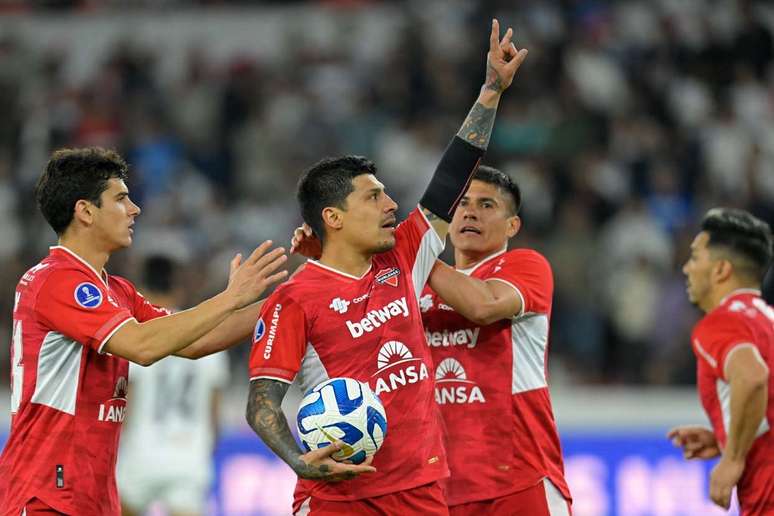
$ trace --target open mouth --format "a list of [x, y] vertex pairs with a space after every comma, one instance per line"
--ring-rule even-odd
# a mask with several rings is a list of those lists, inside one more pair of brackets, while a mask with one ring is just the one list
[[387, 229], [394, 229], [396, 221], [397, 220], [393, 218], [385, 222], [381, 225], [382, 228]]
[[477, 228], [472, 226], [463, 226], [458, 233], [465, 234], [471, 233], [480, 235], [481, 231]]

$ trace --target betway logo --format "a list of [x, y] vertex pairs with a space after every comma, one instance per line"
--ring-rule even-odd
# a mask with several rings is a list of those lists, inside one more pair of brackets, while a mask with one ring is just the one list
[[380, 349], [377, 359], [377, 372], [372, 375], [373, 383], [372, 388], [377, 395], [386, 392], [390, 392], [408, 384], [413, 384], [429, 378], [428, 368], [421, 358], [415, 358], [406, 345], [398, 341], [387, 341]]
[[359, 338], [365, 333], [371, 332], [394, 317], [401, 316], [408, 317], [409, 313], [406, 298], [402, 297], [385, 305], [383, 308], [369, 311], [360, 321], [346, 321], [346, 325], [353, 338]]
[[485, 398], [481, 390], [476, 383], [468, 379], [465, 371], [461, 363], [457, 360], [453, 358], [446, 358], [440, 362], [436, 370], [436, 382], [435, 393], [436, 403], [440, 405], [451, 404], [455, 404], [486, 403]]
[[426, 331], [426, 339], [430, 347], [439, 347], [464, 346], [470, 350], [476, 347], [480, 331], [480, 328], [477, 327], [472, 329], [448, 330], [434, 332]]

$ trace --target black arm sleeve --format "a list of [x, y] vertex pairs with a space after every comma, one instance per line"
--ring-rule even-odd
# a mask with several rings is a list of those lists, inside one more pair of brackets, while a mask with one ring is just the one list
[[445, 221], [450, 222], [456, 207], [467, 188], [473, 174], [477, 169], [484, 154], [484, 150], [474, 146], [456, 135], [448, 146], [420, 202], [421, 206], [427, 209]]

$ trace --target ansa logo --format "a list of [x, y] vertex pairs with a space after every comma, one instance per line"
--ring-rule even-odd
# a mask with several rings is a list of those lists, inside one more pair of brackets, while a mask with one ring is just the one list
[[427, 379], [429, 375], [427, 367], [421, 358], [414, 358], [412, 352], [400, 341], [389, 341], [382, 345], [377, 358], [377, 372], [372, 375], [374, 392], [378, 395], [384, 392], [390, 392], [400, 387]]
[[104, 403], [100, 404], [99, 408], [98, 421], [115, 422], [123, 422], [126, 410], [126, 399], [128, 384], [126, 377], [121, 376], [117, 380], [114, 389], [113, 397], [109, 399]]
[[467, 379], [466, 373], [461, 363], [457, 360], [453, 358], [446, 358], [440, 362], [437, 368], [435, 377], [436, 381], [435, 393], [436, 401], [439, 405], [472, 403], [476, 402], [481, 403], [485, 403], [486, 401], [482, 392], [475, 382]]

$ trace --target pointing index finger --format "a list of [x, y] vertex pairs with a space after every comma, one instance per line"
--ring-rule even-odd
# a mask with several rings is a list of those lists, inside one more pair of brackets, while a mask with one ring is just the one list
[[490, 35], [490, 51], [496, 51], [499, 45], [499, 23], [497, 19], [492, 19], [492, 27]]

